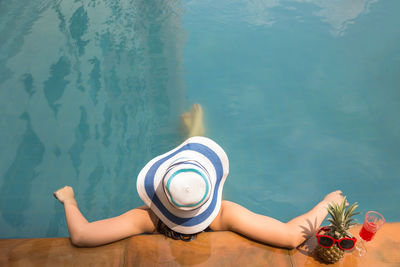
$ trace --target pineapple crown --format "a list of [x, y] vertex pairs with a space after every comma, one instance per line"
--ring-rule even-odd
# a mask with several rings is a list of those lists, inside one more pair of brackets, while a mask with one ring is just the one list
[[335, 203], [329, 204], [327, 209], [329, 214], [332, 217], [327, 219], [330, 223], [329, 227], [335, 236], [339, 238], [347, 236], [352, 237], [352, 236], [347, 230], [352, 226], [356, 224], [356, 219], [350, 218], [360, 213], [354, 211], [358, 206], [356, 202], [346, 209], [347, 200], [345, 196], [340, 204]]

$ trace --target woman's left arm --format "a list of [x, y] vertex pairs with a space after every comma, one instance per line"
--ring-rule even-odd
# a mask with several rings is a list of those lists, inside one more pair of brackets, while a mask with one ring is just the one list
[[243, 207], [235, 203], [228, 201], [222, 201], [221, 210], [210, 226], [211, 229], [216, 231], [221, 230], [230, 230], [255, 240], [272, 245], [291, 249], [296, 247], [303, 243], [308, 238], [317, 230], [327, 215], [327, 207], [329, 203], [340, 203], [343, 198], [342, 192], [339, 190], [325, 196], [324, 200], [319, 203], [312, 209], [306, 213], [297, 217], [286, 223], [282, 222], [270, 217], [254, 213]]
[[54, 193], [54, 196], [64, 205], [66, 220], [72, 243], [77, 246], [84, 246], [86, 247], [97, 246], [113, 242], [134, 235], [145, 233], [151, 233], [155, 231], [154, 219], [150, 210], [146, 207], [140, 207], [129, 211], [119, 216], [107, 219], [92, 222], [88, 222], [79, 210], [77, 203], [75, 199], [73, 190], [70, 186], [65, 186]]

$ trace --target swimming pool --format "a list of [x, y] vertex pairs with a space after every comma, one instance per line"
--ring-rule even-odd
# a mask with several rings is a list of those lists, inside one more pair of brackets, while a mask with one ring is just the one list
[[142, 204], [136, 192], [136, 176], [147, 160], [178, 145], [183, 138], [179, 128], [179, 115], [197, 101], [204, 106], [208, 135], [223, 146], [230, 159], [230, 174], [224, 188], [224, 197], [237, 202], [253, 210], [285, 221], [308, 210], [327, 193], [341, 188], [352, 202], [359, 202], [361, 211], [378, 210], [390, 221], [400, 221], [400, 211], [393, 200], [400, 200], [400, 126], [400, 32], [400, 1], [321, 1], [317, 0], [201, 1], [36, 1], [0, 1], [0, 238], [29, 237], [51, 237], [68, 235], [62, 207], [51, 195], [53, 191], [66, 184], [74, 187], [80, 208], [89, 221], [117, 215]]

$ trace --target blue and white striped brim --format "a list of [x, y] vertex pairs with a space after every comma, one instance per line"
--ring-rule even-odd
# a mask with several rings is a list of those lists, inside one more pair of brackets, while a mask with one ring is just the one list
[[191, 234], [201, 232], [209, 226], [218, 214], [221, 206], [223, 186], [229, 171], [229, 163], [227, 155], [221, 147], [211, 139], [203, 137], [191, 137], [176, 148], [151, 160], [139, 173], [137, 181], [137, 189], [140, 197], [151, 209], [158, 217], [163, 222], [174, 231], [185, 234]]

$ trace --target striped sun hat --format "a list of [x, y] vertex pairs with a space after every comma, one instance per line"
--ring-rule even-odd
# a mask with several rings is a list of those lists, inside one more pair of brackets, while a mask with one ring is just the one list
[[221, 147], [209, 138], [195, 136], [188, 139], [183, 143], [174, 149], [153, 159], [145, 165], [138, 175], [137, 184], [137, 189], [140, 197], [151, 209], [158, 217], [161, 221], [174, 231], [185, 234], [191, 234], [201, 232], [209, 226], [217, 215], [221, 206], [223, 186], [229, 171], [229, 163], [227, 155]]

